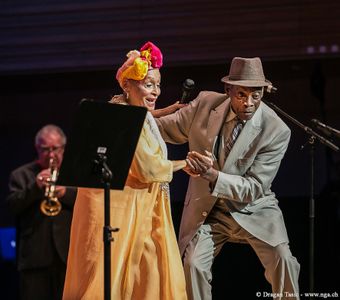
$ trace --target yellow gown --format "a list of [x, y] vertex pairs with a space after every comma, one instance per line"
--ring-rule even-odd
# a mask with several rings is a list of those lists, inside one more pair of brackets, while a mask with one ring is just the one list
[[[111, 226], [119, 228], [118, 232], [112, 233], [114, 240], [111, 244], [111, 300], [186, 300], [185, 279], [171, 215], [168, 185], [172, 178], [172, 163], [166, 159], [166, 148], [153, 119], [148, 112], [131, 166], [124, 191], [110, 190], [110, 201]], [[79, 188], [74, 210], [71, 232], [71, 236], [63, 298], [65, 300], [73, 300], [82, 299], [87, 300], [104, 299], [104, 248], [103, 237], [104, 215], [104, 192], [100, 189]]]

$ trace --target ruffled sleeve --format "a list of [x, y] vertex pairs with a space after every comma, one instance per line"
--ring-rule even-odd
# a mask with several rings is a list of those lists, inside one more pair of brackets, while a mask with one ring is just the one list
[[145, 183], [162, 182], [169, 182], [172, 180], [173, 172], [173, 165], [171, 161], [163, 158], [163, 154], [160, 146], [158, 142], [152, 135], [146, 124], [144, 124], [137, 146], [132, 164], [130, 170], [130, 176], [137, 178], [141, 182]]

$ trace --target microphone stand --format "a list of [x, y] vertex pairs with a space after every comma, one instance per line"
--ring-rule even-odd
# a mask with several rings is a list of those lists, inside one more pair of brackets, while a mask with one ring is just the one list
[[[274, 104], [263, 100], [261, 100], [277, 112], [281, 114], [287, 118], [302, 129], [309, 135], [308, 142], [310, 146], [310, 188], [309, 211], [309, 242], [310, 246], [309, 251], [309, 292], [312, 293], [314, 292], [314, 235], [315, 213], [314, 185], [314, 159], [315, 141], [317, 140], [331, 149], [336, 152], [339, 152], [339, 147], [338, 147], [327, 139], [312, 130], [310, 127], [306, 126], [285, 112]], [[305, 145], [301, 147], [304, 148]]]

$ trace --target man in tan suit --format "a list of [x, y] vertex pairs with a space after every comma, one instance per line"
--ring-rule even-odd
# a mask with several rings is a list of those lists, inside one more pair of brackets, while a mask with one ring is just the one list
[[189, 181], [180, 228], [179, 244], [184, 263], [189, 300], [211, 299], [212, 262], [226, 242], [249, 243], [254, 250], [265, 269], [265, 277], [272, 287], [272, 296], [276, 299], [299, 299], [298, 280], [300, 265], [290, 251], [288, 238], [282, 214], [274, 194], [270, 189], [288, 145], [290, 137], [290, 130], [271, 108], [261, 101], [265, 90], [272, 87], [271, 82], [265, 79], [260, 58], [246, 58], [236, 57], [232, 60], [229, 75], [221, 78], [225, 85], [226, 94], [207, 91], [201, 92], [196, 99], [175, 113], [161, 118], [157, 120], [161, 133], [166, 142], [177, 144], [189, 143], [188, 163], [192, 168], [188, 171], [192, 176]]

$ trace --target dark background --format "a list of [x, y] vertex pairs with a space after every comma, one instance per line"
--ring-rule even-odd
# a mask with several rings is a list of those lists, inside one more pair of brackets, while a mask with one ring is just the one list
[[[279, 89], [275, 95], [266, 95], [265, 99], [275, 104], [306, 126], [312, 126], [311, 119], [316, 118], [336, 129], [340, 129], [340, 30], [340, 3], [336, 1], [290, 1], [244, 0], [233, 2], [224, 0], [120, 1], [32, 0], [28, 2], [17, 0], [8, 1], [0, 0], [0, 98], [2, 107], [0, 111], [0, 227], [13, 227], [15, 221], [4, 204], [7, 191], [8, 177], [11, 170], [35, 158], [34, 137], [39, 128], [48, 123], [54, 123], [62, 127], [68, 136], [72, 127], [72, 118], [80, 99], [88, 98], [104, 101], [121, 91], [115, 79], [115, 72], [129, 50], [137, 48], [149, 40], [160, 47], [164, 56], [164, 66], [162, 70], [162, 92], [157, 105], [163, 107], [176, 101], [182, 95], [182, 82], [190, 77], [197, 83], [192, 98], [201, 90], [224, 91], [220, 78], [227, 74], [233, 56], [261, 57], [266, 76]], [[311, 196], [311, 148], [306, 131], [282, 116], [292, 131], [291, 142], [273, 186], [284, 214], [293, 253], [301, 263], [300, 292], [309, 292], [309, 236], [310, 232], [309, 204]], [[316, 142], [314, 148], [314, 195], [316, 207], [315, 226], [315, 292], [340, 293], [337, 272], [340, 266], [339, 257], [340, 181], [339, 154]], [[231, 244], [226, 246], [214, 263], [213, 299], [256, 299], [256, 292], [270, 291], [270, 285], [264, 280], [263, 269], [252, 250], [246, 245]], [[14, 261], [0, 260], [0, 299], [15, 299], [17, 283]], [[171, 184], [173, 216], [176, 231], [178, 229], [188, 177], [182, 172], [178, 172]], [[186, 146], [168, 146], [171, 159], [183, 158], [186, 153]], [[333, 137], [333, 142], [339, 146], [339, 139]]]

